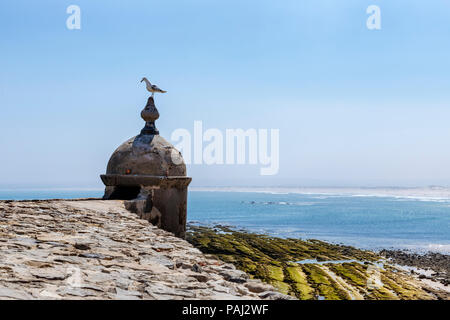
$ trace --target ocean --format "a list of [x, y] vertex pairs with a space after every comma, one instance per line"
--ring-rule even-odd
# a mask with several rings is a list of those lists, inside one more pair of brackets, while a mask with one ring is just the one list
[[[437, 192], [428, 193], [420, 192], [407, 192], [402, 189], [396, 189], [392, 192], [382, 192], [378, 189], [340, 190], [291, 190], [286, 188], [280, 189], [197, 189], [189, 192], [188, 209], [188, 221], [191, 223], [210, 226], [220, 224], [275, 236], [308, 239], [316, 239], [354, 246], [359, 248], [375, 250], [384, 249], [405, 249], [417, 252], [432, 251], [450, 254], [450, 196]], [[53, 190], [0, 190], [0, 199], [43, 199], [101, 197], [104, 191], [98, 189], [73, 190], [55, 189]]]

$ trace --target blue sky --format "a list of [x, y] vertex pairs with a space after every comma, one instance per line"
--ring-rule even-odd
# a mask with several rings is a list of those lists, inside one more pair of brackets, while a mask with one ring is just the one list
[[[434, 184], [450, 185], [450, 58], [450, 3], [444, 0], [418, 1], [346, 0], [204, 1], [28, 1], [17, 0], [0, 2], [0, 39], [1, 43], [0, 76], [0, 188], [21, 187], [102, 187], [98, 175], [104, 172], [110, 155], [119, 144], [138, 133], [144, 125], [138, 114], [145, 104], [147, 95], [139, 81], [145, 75], [169, 93], [156, 96], [161, 116], [157, 123], [162, 135], [169, 139], [173, 130], [180, 128], [193, 129], [194, 120], [202, 120], [204, 128], [280, 128], [280, 171], [276, 176], [259, 176], [259, 166], [220, 166], [192, 165], [188, 169], [195, 185], [332, 186], [418, 186]], [[381, 8], [382, 30], [366, 29], [366, 8], [373, 3]], [[66, 8], [73, 3], [81, 8], [81, 30], [68, 30]]]

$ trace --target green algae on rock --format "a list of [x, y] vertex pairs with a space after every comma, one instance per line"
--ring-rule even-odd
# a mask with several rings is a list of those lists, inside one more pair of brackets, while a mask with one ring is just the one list
[[348, 246], [333, 244], [317, 240], [286, 239], [234, 230], [223, 226], [217, 226], [213, 228], [191, 225], [186, 239], [203, 252], [216, 256], [222, 260], [231, 263], [254, 278], [260, 279], [274, 286], [281, 292], [304, 300], [315, 299], [340, 300], [352, 299], [381, 299], [385, 300], [400, 299], [435, 299], [441, 296], [409, 274], [391, 265], [379, 255], [373, 252], [358, 249]]

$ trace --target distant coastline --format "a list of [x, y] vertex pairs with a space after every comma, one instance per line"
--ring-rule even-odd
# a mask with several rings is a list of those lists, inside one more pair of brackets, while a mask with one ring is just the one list
[[[263, 186], [191, 186], [189, 191], [196, 192], [248, 192], [253, 193], [286, 194], [325, 195], [373, 197], [390, 197], [432, 201], [446, 200], [450, 201], [450, 187], [440, 186], [416, 187], [397, 187], [393, 186], [389, 187], [289, 187], [277, 186], [273, 187]], [[11, 188], [0, 188], [0, 195], [5, 194], [36, 193], [34, 194], [55, 192], [55, 194], [64, 193], [70, 194], [72, 192], [92, 192], [98, 194], [103, 193], [104, 187], [59, 187], [39, 188], [35, 187], [27, 188], [13, 187]]]
[[421, 200], [430, 201], [450, 200], [450, 187], [431, 186], [429, 187], [191, 187], [189, 191], [220, 192], [253, 192], [279, 194], [291, 194], [330, 195], [354, 196], [377, 197], [390, 197]]

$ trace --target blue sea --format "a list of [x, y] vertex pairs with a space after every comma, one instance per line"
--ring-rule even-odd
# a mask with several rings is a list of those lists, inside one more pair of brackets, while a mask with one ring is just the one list
[[[320, 194], [280, 192], [190, 191], [188, 201], [188, 220], [192, 223], [204, 225], [222, 224], [275, 236], [308, 239], [314, 238], [336, 243], [346, 244], [361, 248], [376, 250], [384, 248], [406, 249], [418, 252], [431, 251], [450, 253], [450, 199], [413, 197], [348, 194]], [[40, 199], [102, 197], [103, 190], [28, 190], [0, 191], [0, 199]]]

